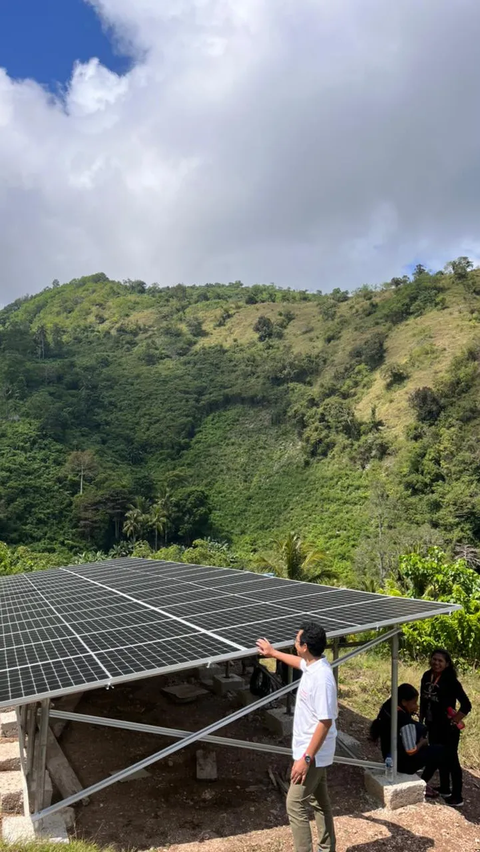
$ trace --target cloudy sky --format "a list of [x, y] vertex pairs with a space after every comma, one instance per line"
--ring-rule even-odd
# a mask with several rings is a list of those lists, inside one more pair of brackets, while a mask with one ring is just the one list
[[[0, 55], [0, 132], [0, 303], [41, 289], [57, 277], [61, 281], [100, 270], [115, 278], [139, 278], [165, 284], [236, 280], [327, 290], [383, 281], [419, 260], [436, 269], [458, 254], [480, 255], [480, 2], [469, 0], [209, 0], [89, 0], [115, 47], [130, 58], [118, 74], [113, 63], [98, 59], [98, 37], [86, 34], [81, 50], [59, 32], [54, 35], [69, 69], [67, 78], [47, 87], [40, 71], [17, 62], [15, 69]], [[25, 36], [20, 25], [7, 35], [18, 61]], [[32, 30], [40, 43], [52, 29], [40, 20]]]

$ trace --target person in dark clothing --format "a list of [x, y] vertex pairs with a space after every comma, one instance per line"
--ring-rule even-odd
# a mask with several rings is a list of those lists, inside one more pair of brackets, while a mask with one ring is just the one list
[[[398, 686], [397, 728], [398, 732], [397, 749], [397, 763], [399, 772], [412, 775], [423, 768], [422, 779], [427, 783], [425, 795], [429, 798], [435, 798], [439, 795], [428, 783], [442, 763], [443, 757], [443, 747], [429, 745], [426, 736], [427, 731], [425, 726], [414, 720], [412, 715], [418, 712], [418, 701], [419, 693], [411, 684], [405, 683]], [[380, 741], [380, 746], [383, 758], [386, 759], [391, 753], [391, 697], [382, 706], [376, 719], [372, 724], [370, 730], [370, 738], [376, 742]]]
[[445, 750], [445, 761], [440, 770], [440, 795], [452, 806], [459, 807], [463, 806], [462, 789], [462, 771], [458, 756], [458, 749], [460, 737], [460, 730], [464, 727], [462, 719], [471, 711], [471, 703], [459, 680], [450, 655], [445, 649], [436, 649], [431, 656], [429, 670], [424, 673], [421, 682], [420, 719], [427, 727], [429, 742], [433, 745], [442, 745]]

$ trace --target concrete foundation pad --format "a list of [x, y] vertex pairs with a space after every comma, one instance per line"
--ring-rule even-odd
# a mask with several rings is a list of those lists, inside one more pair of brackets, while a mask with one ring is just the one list
[[0, 743], [0, 772], [9, 771], [18, 771], [21, 767], [19, 746], [18, 742]]
[[12, 711], [10, 712], [6, 712], [0, 713], [0, 737], [4, 737], [9, 738], [18, 736], [18, 726], [16, 712]]
[[365, 774], [365, 787], [368, 793], [379, 801], [383, 807], [392, 810], [423, 802], [426, 785], [418, 776], [398, 773], [395, 784], [388, 780], [384, 775], [373, 773], [366, 769]]
[[34, 825], [28, 816], [11, 816], [2, 818], [2, 838], [5, 843], [22, 843], [31, 841], [35, 839]]
[[293, 714], [289, 716], [286, 712], [286, 707], [280, 707], [271, 709], [264, 712], [264, 723], [269, 730], [281, 737], [291, 735], [293, 730]]
[[227, 677], [226, 675], [216, 675], [213, 679], [213, 688], [216, 694], [220, 695], [224, 695], [229, 692], [237, 692], [245, 687], [245, 682], [243, 678], [236, 674], [231, 674]]
[[207, 690], [194, 684], [181, 684], [179, 685], [171, 686], [162, 688], [161, 692], [172, 701], [175, 703], [180, 704], [190, 703], [209, 694]]
[[5, 771], [0, 774], [0, 813], [23, 813], [24, 790], [23, 781], [23, 775], [21, 771]]
[[74, 830], [75, 826], [75, 811], [73, 807], [68, 807], [63, 809], [63, 810], [59, 812], [63, 819], [64, 819], [67, 830]]
[[213, 681], [214, 677], [220, 676], [224, 673], [224, 669], [218, 666], [212, 666], [208, 667], [204, 666], [194, 670], [194, 675], [198, 680], [200, 685], [205, 687], [211, 691], [213, 688]]
[[241, 705], [245, 707], [259, 700], [257, 696], [255, 696], [251, 693], [249, 689], [241, 689], [238, 693], [239, 701], [240, 699]]
[[205, 749], [199, 749], [196, 753], [196, 774], [197, 780], [210, 781], [214, 781], [218, 778], [216, 754], [214, 751], [209, 751]]
[[55, 814], [35, 824], [29, 816], [4, 817], [2, 821], [2, 838], [5, 843], [18, 844], [30, 842], [37, 840], [46, 840], [52, 842], [68, 843], [69, 840], [65, 822], [63, 815]]
[[59, 813], [55, 813], [37, 822], [34, 827], [35, 835], [36, 839], [47, 840], [54, 843], [69, 843], [69, 839], [64, 817]]

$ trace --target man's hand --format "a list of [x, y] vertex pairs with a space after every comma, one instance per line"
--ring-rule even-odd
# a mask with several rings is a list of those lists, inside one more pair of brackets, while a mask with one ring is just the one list
[[302, 757], [294, 762], [292, 767], [291, 774], [291, 780], [293, 784], [303, 784], [305, 780], [309, 767], [304, 758]]
[[265, 638], [261, 639], [258, 639], [256, 643], [258, 649], [258, 653], [262, 656], [267, 657], [276, 657], [275, 650], [269, 641]]
[[418, 742], [417, 745], [417, 751], [424, 747], [424, 746], [428, 745], [428, 739], [425, 737], [421, 737]]

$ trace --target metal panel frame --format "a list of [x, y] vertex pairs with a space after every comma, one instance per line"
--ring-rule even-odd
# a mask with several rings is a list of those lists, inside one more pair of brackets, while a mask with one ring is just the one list
[[[32, 820], [36, 822], [52, 814], [116, 783], [195, 742], [202, 741], [212, 741], [211, 735], [221, 728], [285, 696], [298, 687], [298, 679], [263, 698], [215, 722], [196, 732], [186, 732], [173, 729], [158, 728], [152, 731], [153, 726], [131, 726], [135, 723], [125, 723], [118, 720], [106, 720], [99, 717], [95, 724], [104, 724], [114, 727], [120, 727], [130, 730], [147, 730], [160, 734], [178, 738], [177, 742], [159, 751], [57, 803], [32, 814]], [[398, 646], [398, 638], [402, 628], [396, 626], [388, 632], [376, 637], [333, 661], [331, 665], [334, 669], [361, 653], [391, 639], [393, 648]], [[218, 744], [264, 751], [289, 754], [290, 750], [286, 749], [278, 752], [279, 747], [273, 747], [268, 744], [251, 743], [244, 741], [236, 741], [218, 737], [213, 740]], [[338, 756], [336, 761], [349, 765], [372, 768], [380, 768], [383, 764], [352, 758], [345, 758]], [[56, 718], [68, 718], [91, 722], [93, 717], [82, 718], [75, 713], [67, 714], [52, 710], [51, 715]], [[397, 743], [392, 743], [392, 756], [396, 767]], [[48, 705], [42, 714], [42, 722], [47, 718], [47, 731], [49, 711]], [[393, 668], [392, 664], [392, 690], [393, 688]], [[36, 788], [40, 787], [37, 780]]]

